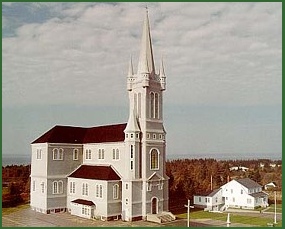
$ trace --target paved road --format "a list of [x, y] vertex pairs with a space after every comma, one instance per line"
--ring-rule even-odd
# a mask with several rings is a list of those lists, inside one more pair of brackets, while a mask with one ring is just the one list
[[[18, 210], [11, 213], [6, 213], [2, 214], [2, 227], [186, 227], [187, 223], [186, 219], [179, 219], [174, 222], [162, 224], [160, 224], [144, 221], [124, 222], [120, 220], [116, 221], [109, 221], [105, 222], [98, 220], [94, 220], [86, 219], [79, 217], [71, 215], [68, 213], [44, 214], [33, 211], [29, 208], [23, 208]], [[226, 227], [227, 225], [223, 221], [207, 219], [198, 219], [200, 220], [191, 219], [190, 224], [191, 227]], [[230, 227], [249, 227], [253, 225], [239, 224], [231, 224]]]

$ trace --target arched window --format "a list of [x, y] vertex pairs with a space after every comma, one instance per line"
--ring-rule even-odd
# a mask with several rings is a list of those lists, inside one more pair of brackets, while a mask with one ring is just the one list
[[113, 187], [113, 199], [118, 199], [119, 195], [119, 185], [117, 184], [116, 183]]
[[150, 117], [153, 118], [154, 118], [154, 105], [155, 107], [154, 100], [154, 94], [152, 91], [150, 94]]
[[53, 194], [57, 194], [58, 192], [58, 183], [59, 182], [55, 181], [53, 183]]
[[63, 193], [63, 182], [62, 181], [58, 181], [58, 193], [61, 194]]
[[159, 154], [157, 150], [156, 149], [152, 149], [150, 155], [150, 167], [152, 170], [156, 170], [159, 169]]
[[113, 160], [117, 159], [116, 158], [116, 153], [114, 148], [113, 150]]
[[155, 110], [154, 113], [155, 111], [154, 118], [157, 118], [158, 120], [159, 116], [159, 100], [158, 93], [155, 93], [155, 106], [154, 104], [155, 108], [154, 108]]
[[54, 149], [53, 150], [53, 160], [58, 160], [58, 149], [56, 148]]
[[60, 147], [59, 152], [58, 160], [63, 160], [63, 149], [61, 148]]

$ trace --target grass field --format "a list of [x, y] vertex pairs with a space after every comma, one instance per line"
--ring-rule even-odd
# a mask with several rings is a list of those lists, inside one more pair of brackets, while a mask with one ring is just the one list
[[3, 208], [2, 209], [2, 215], [7, 215], [17, 211], [19, 211], [23, 209], [27, 209], [31, 207], [30, 206], [29, 204], [22, 204], [24, 205], [19, 205], [15, 207]]
[[[268, 227], [267, 223], [272, 223], [273, 219], [258, 216], [254, 217], [255, 216], [246, 216], [233, 213], [231, 213], [230, 219], [231, 223], [239, 223], [253, 225], [264, 227]], [[227, 213], [216, 213], [201, 211], [194, 211], [190, 213], [190, 220], [193, 219], [207, 219], [220, 220], [226, 222], [227, 220]], [[183, 213], [185, 214], [176, 215], [180, 218], [187, 218], [187, 213]], [[278, 221], [277, 225], [274, 226], [278, 227], [282, 227], [282, 221]]]
[[[282, 204], [277, 204], [276, 207], [276, 212], [278, 213], [282, 213]], [[265, 211], [267, 212], [275, 212], [275, 208], [274, 204], [273, 204], [268, 207], [270, 208]]]

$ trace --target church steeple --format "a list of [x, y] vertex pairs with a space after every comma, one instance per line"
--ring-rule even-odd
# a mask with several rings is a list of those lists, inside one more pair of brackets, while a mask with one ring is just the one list
[[133, 75], [133, 70], [132, 57], [130, 57], [129, 68], [128, 73], [128, 77], [132, 77]]
[[151, 38], [150, 31], [149, 20], [148, 15], [148, 11], [146, 7], [145, 17], [144, 21], [142, 37], [141, 44], [140, 56], [138, 66], [138, 74], [144, 74], [146, 73], [153, 74], [155, 73], [155, 69], [153, 55]]
[[159, 73], [161, 86], [161, 90], [165, 90], [166, 88], [166, 78], [164, 69], [163, 58], [161, 58], [160, 70]]

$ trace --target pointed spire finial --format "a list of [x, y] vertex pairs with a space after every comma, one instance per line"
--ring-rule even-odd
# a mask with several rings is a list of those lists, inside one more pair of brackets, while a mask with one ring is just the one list
[[165, 77], [165, 74], [163, 60], [163, 56], [161, 56], [161, 61], [159, 75], [160, 73], [160, 77]]
[[132, 60], [132, 56], [130, 56], [129, 68], [128, 73], [128, 77], [134, 76], [133, 75], [133, 67]]
[[155, 72], [154, 62], [153, 57], [152, 45], [150, 31], [149, 21], [148, 14], [148, 9], [146, 5], [146, 10], [143, 28], [142, 38], [141, 45], [140, 56], [138, 66], [138, 73], [151, 73]]

